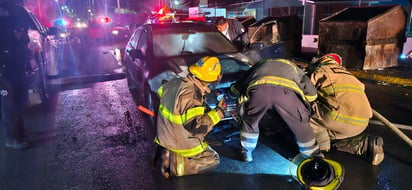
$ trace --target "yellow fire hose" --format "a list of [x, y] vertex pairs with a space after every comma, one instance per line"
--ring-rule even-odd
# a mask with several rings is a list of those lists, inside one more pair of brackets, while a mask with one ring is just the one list
[[412, 140], [400, 130], [393, 124], [384, 117], [379, 113], [376, 110], [372, 109], [373, 113], [374, 118], [375, 117], [397, 134], [403, 140], [410, 146], [408, 147], [412, 147]]

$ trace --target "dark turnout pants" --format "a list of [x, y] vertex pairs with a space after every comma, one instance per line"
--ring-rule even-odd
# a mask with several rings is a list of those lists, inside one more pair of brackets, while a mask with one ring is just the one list
[[299, 96], [293, 90], [283, 87], [271, 85], [259, 85], [249, 90], [249, 101], [244, 104], [243, 124], [241, 132], [241, 144], [243, 149], [249, 151], [253, 151], [256, 146], [259, 133], [259, 123], [263, 116], [270, 110], [275, 110], [288, 126], [294, 134], [301, 153], [311, 154], [318, 149], [312, 130], [309, 124], [310, 112]]
[[26, 83], [23, 76], [21, 80], [17, 79], [11, 82], [5, 80], [1, 80], [1, 84], [0, 89], [2, 92], [0, 95], [1, 117], [1, 125], [4, 129], [7, 141], [13, 139], [20, 140], [23, 136], [23, 115], [26, 107], [28, 94]]

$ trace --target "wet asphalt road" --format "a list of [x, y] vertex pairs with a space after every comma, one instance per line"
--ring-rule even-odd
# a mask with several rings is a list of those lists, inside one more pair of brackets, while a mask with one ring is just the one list
[[[91, 57], [98, 57], [100, 66], [92, 67], [89, 62], [80, 62], [84, 68], [97, 68], [91, 73], [84, 72], [80, 78], [72, 79], [69, 74], [63, 79], [53, 79], [51, 101], [47, 107], [31, 107], [26, 116], [26, 126], [28, 139], [33, 143], [33, 147], [25, 150], [9, 150], [0, 145], [0, 189], [11, 190], [43, 190], [68, 189], [72, 190], [95, 189], [99, 190], [170, 189], [182, 190], [213, 189], [302, 189], [289, 174], [289, 159], [296, 155], [297, 149], [290, 134], [277, 128], [271, 128], [273, 122], [262, 123], [262, 133], [258, 147], [254, 153], [254, 161], [250, 163], [240, 162], [236, 152], [239, 141], [236, 128], [222, 125], [209, 138], [211, 146], [220, 153], [221, 163], [213, 173], [163, 180], [152, 166], [154, 127], [149, 125], [146, 116], [135, 108], [141, 103], [137, 94], [132, 94], [127, 88], [127, 83], [123, 75], [116, 71], [121, 67], [111, 58], [101, 53], [111, 47], [104, 47], [99, 50], [94, 49], [86, 54]], [[368, 129], [369, 133], [383, 136], [385, 143], [385, 161], [378, 167], [371, 166], [363, 160], [341, 152], [329, 152], [326, 157], [340, 162], [345, 168], [345, 179], [340, 188], [349, 190], [354, 189], [369, 190], [410, 189], [412, 174], [412, 162], [411, 149], [391, 131], [377, 122]], [[411, 101], [404, 96], [411, 89], [402, 89], [391, 87], [381, 86], [371, 83], [366, 86], [371, 98], [371, 102], [377, 110], [386, 116], [392, 116], [395, 122], [411, 125], [409, 104], [395, 104], [396, 100]], [[132, 123], [128, 123], [125, 114], [128, 110]], [[392, 91], [400, 96], [391, 99]], [[405, 130], [408, 136], [412, 136], [411, 130]], [[386, 98], [382, 96], [373, 96], [378, 93], [385, 94]], [[5, 141], [1, 132], [0, 143]], [[81, 60], [79, 57], [72, 60]]]

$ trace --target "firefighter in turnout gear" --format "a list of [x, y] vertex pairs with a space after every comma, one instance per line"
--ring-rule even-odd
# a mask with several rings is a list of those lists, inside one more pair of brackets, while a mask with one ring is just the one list
[[364, 84], [362, 83], [342, 66], [342, 59], [337, 53], [330, 53], [325, 55], [314, 58], [308, 68], [308, 73], [318, 92], [318, 100], [312, 105], [314, 113], [311, 119], [311, 125], [321, 150], [326, 152], [330, 150], [332, 140], [332, 147], [338, 150], [365, 157], [373, 165], [378, 165], [384, 160], [383, 143], [383, 139], [378, 136], [371, 136], [364, 133], [368, 125], [369, 120], [372, 116], [372, 109], [364, 90]]
[[215, 168], [220, 162], [218, 154], [205, 142], [204, 138], [223, 117], [226, 110], [226, 106], [224, 102], [220, 102], [216, 109], [210, 110], [204, 101], [204, 96], [210, 92], [208, 85], [219, 80], [221, 76], [221, 66], [218, 58], [207, 56], [202, 58], [196, 63], [189, 66], [189, 74], [184, 78], [176, 78], [169, 81], [164, 84], [159, 88], [158, 93], [160, 99], [159, 112], [157, 120], [157, 136], [154, 141], [162, 148], [160, 169], [164, 177], [189, 175], [207, 172]]
[[[311, 82], [304, 72], [295, 63], [290, 60], [284, 59], [267, 59], [256, 63], [248, 72], [246, 78], [238, 81], [231, 86], [231, 92], [239, 97], [239, 102], [241, 106], [240, 111], [243, 122], [240, 134], [241, 148], [241, 154], [243, 161], [253, 161], [252, 152], [257, 145], [259, 133], [259, 123], [265, 113], [272, 113], [270, 111], [276, 112], [280, 117], [284, 121], [294, 134], [300, 152], [309, 156], [322, 156], [309, 123], [311, 111], [310, 110], [310, 102], [314, 101], [317, 97], [316, 90]], [[276, 114], [272, 114], [274, 118], [278, 118]]]

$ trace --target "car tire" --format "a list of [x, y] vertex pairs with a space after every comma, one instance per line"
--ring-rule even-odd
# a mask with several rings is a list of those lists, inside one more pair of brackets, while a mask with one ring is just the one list
[[159, 99], [158, 99], [156, 94], [150, 90], [150, 88], [148, 84], [145, 84], [144, 87], [144, 99], [146, 108], [147, 108], [155, 113], [155, 115], [154, 116], [150, 116], [149, 119], [150, 124], [154, 127], [156, 127], [157, 121], [157, 114], [159, 103]]
[[128, 89], [131, 90], [136, 90], [137, 88], [137, 87], [136, 83], [135, 83], [130, 75], [129, 69], [126, 67], [125, 68], [125, 72], [127, 81]]
[[40, 96], [42, 101], [42, 105], [47, 105], [48, 102], [50, 98], [49, 93], [48, 76], [45, 63], [44, 60], [44, 55], [42, 55], [39, 61], [42, 61], [38, 63], [40, 63], [39, 72], [39, 88]]
[[38, 54], [36, 61], [38, 65], [38, 69], [36, 70], [30, 71], [30, 75], [28, 79], [28, 105], [29, 107], [34, 106], [40, 106], [47, 105], [47, 103], [49, 99], [48, 89], [47, 78], [47, 74], [46, 69], [44, 63], [44, 58], [42, 54]]

